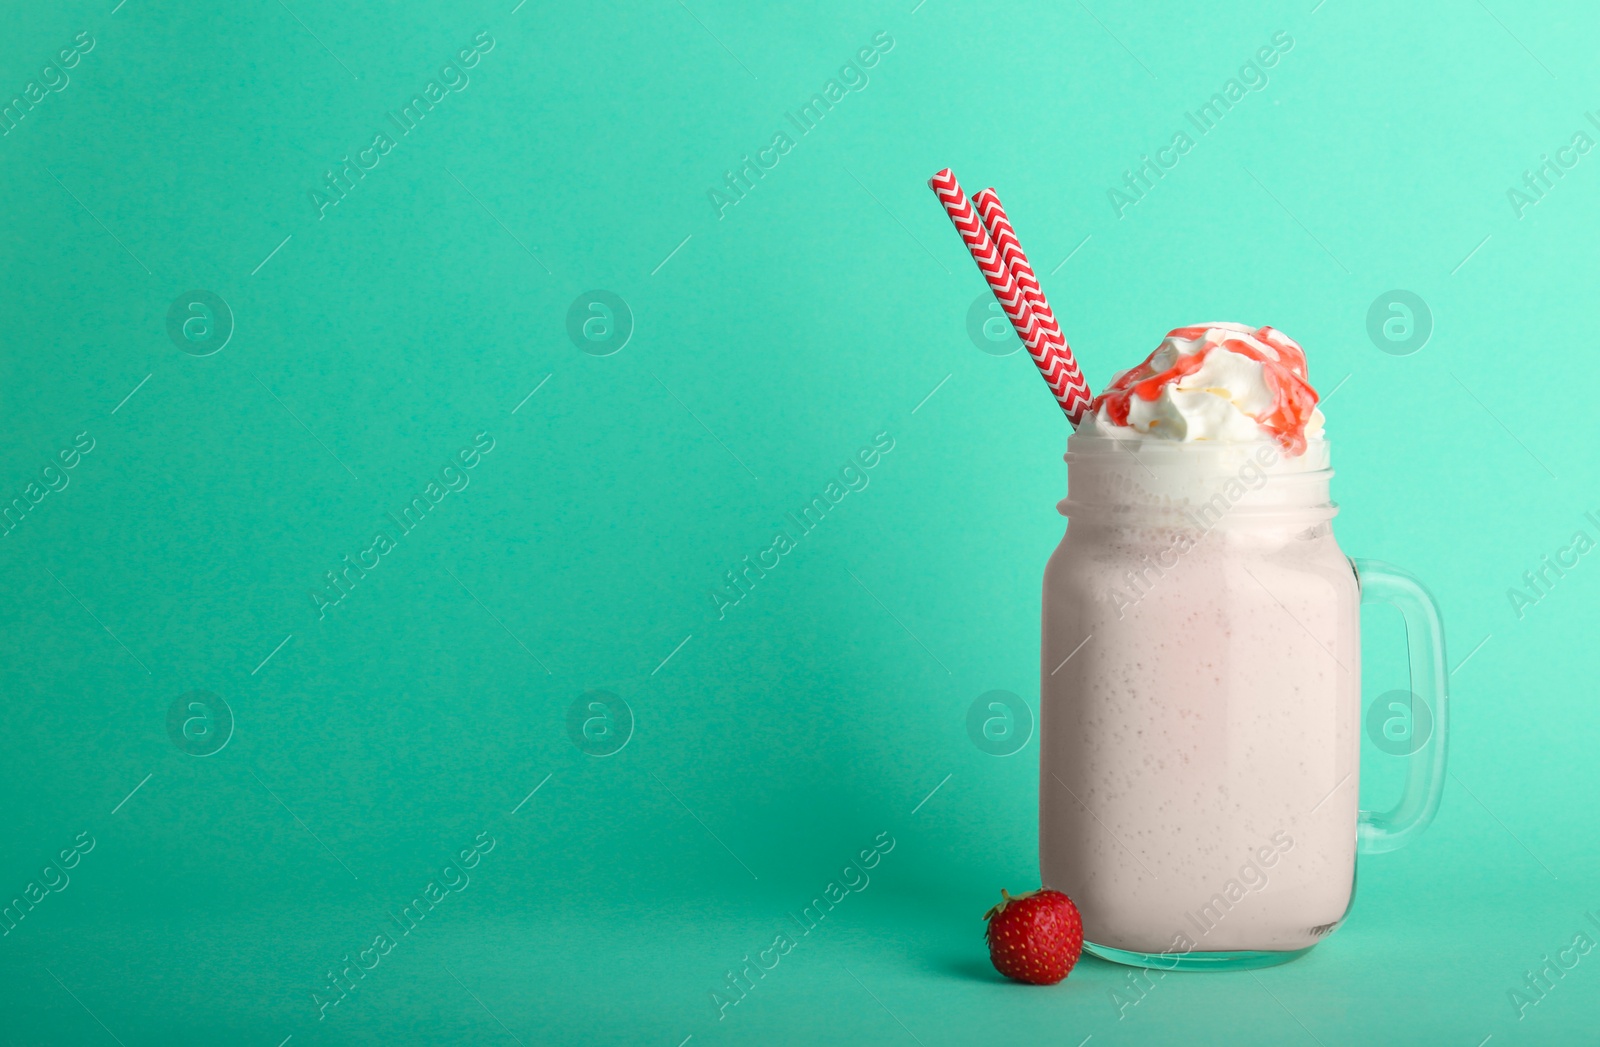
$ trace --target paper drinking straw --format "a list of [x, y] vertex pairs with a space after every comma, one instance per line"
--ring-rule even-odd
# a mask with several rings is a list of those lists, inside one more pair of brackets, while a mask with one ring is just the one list
[[1066, 368], [1059, 349], [1045, 332], [1011, 270], [1003, 263], [998, 247], [949, 168], [940, 171], [929, 182], [963, 240], [979, 269], [1068, 418], [1075, 427], [1083, 412], [1080, 393], [1069, 387]]
[[[1039, 324], [1057, 351], [1055, 355], [1068, 397], [1062, 404], [1075, 428], [1091, 401], [1090, 390], [1009, 220], [995, 190], [991, 187], [980, 192], [973, 201], [981, 220], [990, 233], [1000, 253], [1002, 261], [1012, 273]], [[1051, 371], [1045, 375], [1054, 392], [1058, 386]]]

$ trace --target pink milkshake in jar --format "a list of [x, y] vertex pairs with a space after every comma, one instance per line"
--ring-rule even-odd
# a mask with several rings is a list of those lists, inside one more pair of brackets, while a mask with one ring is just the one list
[[[1447, 706], [1443, 632], [1437, 607], [1419, 581], [1387, 564], [1348, 559], [1334, 538], [1329, 445], [1301, 346], [1273, 328], [1215, 322], [1172, 330], [1151, 355], [1097, 396], [1068, 445], [1067, 532], [1044, 572], [1041, 668], [1040, 851], [1042, 882], [1073, 897], [1082, 915], [1086, 950], [1117, 962], [1172, 969], [1237, 969], [1281, 963], [1303, 953], [1338, 926], [1352, 899], [1357, 851], [1394, 850], [1423, 830], [1436, 810], [1443, 783]], [[1432, 724], [1410, 753], [1406, 790], [1394, 808], [1380, 813], [1358, 810], [1361, 715], [1360, 605], [1382, 601], [1400, 609], [1407, 626], [1414, 723]]]

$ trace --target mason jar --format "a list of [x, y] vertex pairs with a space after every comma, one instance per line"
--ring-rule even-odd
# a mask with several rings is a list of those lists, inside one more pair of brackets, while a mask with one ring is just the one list
[[[1447, 707], [1444, 637], [1438, 607], [1416, 578], [1383, 563], [1348, 559], [1334, 537], [1329, 444], [1320, 438], [1292, 458], [1273, 443], [1122, 441], [1084, 432], [1068, 442], [1068, 497], [1057, 506], [1070, 523], [1044, 572], [1040, 717], [1040, 855], [1042, 883], [1071, 895], [1082, 913], [1086, 950], [1109, 960], [1148, 967], [1241, 969], [1283, 962], [1305, 952], [1340, 925], [1352, 899], [1357, 851], [1391, 850], [1423, 831], [1438, 806], [1445, 768]], [[1405, 791], [1392, 810], [1373, 812], [1358, 809], [1361, 724], [1360, 606], [1375, 600], [1395, 605], [1405, 620], [1411, 677], [1410, 722], [1416, 728]]]

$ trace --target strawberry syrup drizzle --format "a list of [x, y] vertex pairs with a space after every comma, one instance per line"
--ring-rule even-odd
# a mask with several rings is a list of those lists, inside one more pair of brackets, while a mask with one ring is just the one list
[[[1255, 339], [1269, 346], [1270, 354], [1239, 337], [1226, 337], [1193, 353], [1179, 355], [1170, 369], [1157, 373], [1151, 362], [1160, 349], [1159, 345], [1140, 365], [1121, 375], [1091, 402], [1090, 411], [1098, 411], [1103, 404], [1112, 423], [1127, 427], [1133, 397], [1152, 402], [1167, 387], [1198, 371], [1212, 352], [1221, 348], [1261, 363], [1264, 382], [1275, 400], [1272, 408], [1255, 418], [1259, 426], [1268, 432], [1290, 458], [1303, 453], [1306, 447], [1305, 428], [1319, 398], [1307, 381], [1306, 358], [1300, 346], [1276, 329], [1264, 325], [1253, 333]], [[1193, 341], [1216, 329], [1203, 324], [1173, 329], [1166, 338]]]

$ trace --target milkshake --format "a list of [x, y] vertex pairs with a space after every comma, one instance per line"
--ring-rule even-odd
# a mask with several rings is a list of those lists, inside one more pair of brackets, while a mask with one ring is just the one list
[[[1437, 605], [1418, 579], [1388, 564], [1345, 558], [1333, 536], [1328, 447], [1302, 347], [1274, 328], [1212, 322], [1172, 330], [1150, 355], [1094, 397], [994, 188], [970, 200], [948, 167], [928, 183], [1075, 432], [1068, 443], [1068, 532], [1047, 565], [1044, 582], [1040, 715], [1040, 849], [1042, 881], [1081, 917], [1082, 949], [1115, 961], [1152, 967], [1232, 969], [1282, 962], [1310, 948], [1341, 921], [1352, 898], [1356, 853], [1397, 849], [1421, 834], [1437, 811], [1445, 777], [1448, 693], [1443, 626]], [[1405, 620], [1413, 708], [1432, 712], [1432, 732], [1412, 740], [1405, 789], [1393, 809], [1359, 811], [1359, 607], [1364, 601], [1389, 603]], [[1027, 937], [1002, 936], [1002, 973], [1041, 971]], [[1055, 949], [1044, 934], [1032, 946]]]
[[1301, 347], [1273, 328], [1215, 323], [1174, 329], [1152, 354], [1097, 396], [1068, 445], [1069, 496], [1058, 506], [1070, 524], [1044, 575], [1041, 675], [1040, 859], [1043, 884], [1070, 894], [1082, 913], [1085, 947], [1113, 959], [1159, 966], [1195, 966], [1245, 955], [1288, 957], [1313, 945], [1341, 921], [1352, 897], [1357, 839], [1360, 692], [1358, 579], [1333, 536], [1329, 449]]

